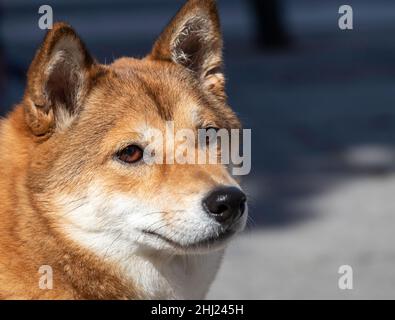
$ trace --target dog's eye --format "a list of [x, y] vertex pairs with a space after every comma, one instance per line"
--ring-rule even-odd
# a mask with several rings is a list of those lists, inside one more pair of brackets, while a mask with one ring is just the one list
[[117, 153], [117, 158], [123, 162], [130, 164], [136, 163], [136, 162], [140, 161], [143, 157], [143, 150], [138, 146], [135, 145], [131, 145]]

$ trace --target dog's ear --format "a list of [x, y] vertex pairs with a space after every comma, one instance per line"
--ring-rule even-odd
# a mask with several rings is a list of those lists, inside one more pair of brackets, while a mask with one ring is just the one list
[[188, 69], [195, 74], [207, 90], [221, 98], [225, 98], [225, 93], [224, 89], [225, 81], [223, 71], [223, 61], [222, 57], [223, 43], [218, 12], [215, 0], [189, 0], [170, 22], [154, 45], [153, 49], [148, 58], [150, 59], [170, 61], [181, 65]]
[[27, 88], [25, 94], [25, 117], [28, 125], [34, 134], [38, 136], [45, 135], [57, 128], [61, 128], [68, 125], [80, 109], [89, 87], [89, 75], [94, 65], [94, 61], [87, 51], [83, 43], [72, 28], [66, 24], [62, 23], [58, 23], [53, 26], [53, 29], [48, 32], [31, 65], [28, 72], [28, 79]]

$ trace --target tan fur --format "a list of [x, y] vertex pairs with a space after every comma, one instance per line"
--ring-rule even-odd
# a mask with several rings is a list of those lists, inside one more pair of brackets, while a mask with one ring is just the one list
[[[173, 120], [179, 128], [197, 128], [204, 125], [217, 126], [223, 128], [240, 128], [240, 123], [226, 103], [222, 73], [220, 74], [222, 45], [217, 14], [214, 2], [190, 0], [155, 45], [152, 53], [143, 60], [128, 58], [119, 59], [109, 66], [100, 65], [93, 60], [74, 31], [64, 23], [56, 24], [46, 37], [29, 70], [27, 89], [23, 100], [0, 124], [0, 299], [132, 299], [145, 298], [144, 293], [130, 278], [126, 279], [116, 263], [104, 260], [69, 237], [64, 227], [68, 224], [67, 215], [59, 207], [58, 196], [82, 193], [95, 178], [105, 182], [104, 189], [111, 194], [117, 192], [143, 198], [149, 194], [172, 195], [175, 202], [182, 200], [181, 190], [189, 194], [230, 181], [226, 170], [220, 166], [197, 165], [193, 166], [169, 165], [156, 166], [150, 172], [143, 168], [135, 175], [113, 162], [113, 156], [120, 144], [133, 137], [132, 129], [138, 125], [147, 124], [163, 128], [165, 120]], [[201, 47], [200, 65], [180, 63], [170, 51], [177, 43], [171, 37], [175, 28], [184, 28], [190, 17], [196, 18], [196, 12], [200, 12], [201, 19], [198, 23], [205, 27], [204, 45], [212, 46], [212, 50]], [[40, 265], [50, 265], [54, 270], [54, 290], [41, 290], [38, 286]], [[199, 124], [193, 123], [191, 116], [191, 107], [196, 108]], [[192, 27], [188, 32], [200, 32]]]

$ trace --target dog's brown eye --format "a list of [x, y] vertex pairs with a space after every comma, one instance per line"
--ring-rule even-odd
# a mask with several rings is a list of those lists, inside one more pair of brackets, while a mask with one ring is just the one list
[[117, 156], [119, 160], [126, 163], [131, 164], [135, 163], [139, 161], [143, 158], [143, 150], [139, 147], [135, 145], [131, 145], [117, 153]]

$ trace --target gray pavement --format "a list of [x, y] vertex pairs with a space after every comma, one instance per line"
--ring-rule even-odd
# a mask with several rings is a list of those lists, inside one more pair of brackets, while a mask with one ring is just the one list
[[[395, 190], [395, 175], [376, 177], [360, 177], [347, 180], [335, 185], [320, 196], [313, 196], [309, 199], [292, 204], [291, 210], [312, 211], [315, 218], [292, 227], [260, 230], [256, 229], [235, 240], [228, 251], [222, 268], [208, 298], [216, 299], [395, 299], [395, 272], [394, 230], [395, 222], [394, 207], [392, 201]], [[353, 269], [353, 290], [340, 290], [338, 286], [339, 277], [338, 270], [341, 265], [350, 265]]]

